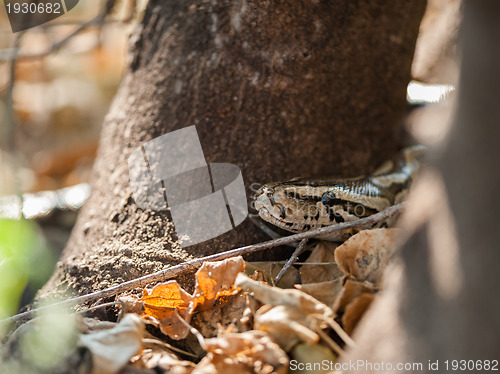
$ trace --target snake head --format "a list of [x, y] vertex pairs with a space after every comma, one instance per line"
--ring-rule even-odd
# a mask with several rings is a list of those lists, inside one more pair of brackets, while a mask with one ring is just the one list
[[[255, 208], [261, 217], [264, 215], [270, 214], [270, 212], [275, 210], [276, 202], [274, 197], [275, 191], [271, 183], [263, 186], [257, 191], [254, 198], [255, 202]], [[277, 207], [280, 209], [281, 214], [281, 208]]]
[[270, 183], [263, 186], [255, 193], [255, 208], [262, 219], [285, 230], [295, 232], [303, 231], [305, 227], [311, 229], [316, 226], [316, 222], [311, 222], [313, 217], [317, 219], [319, 212], [317, 204], [320, 199], [314, 200], [306, 200], [302, 198], [301, 193], [297, 188], [293, 181], [286, 183]]

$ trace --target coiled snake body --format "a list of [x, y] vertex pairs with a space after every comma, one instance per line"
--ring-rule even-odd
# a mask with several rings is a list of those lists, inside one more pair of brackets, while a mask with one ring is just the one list
[[[308, 231], [327, 226], [360, 219], [374, 214], [402, 201], [407, 193], [408, 188], [424, 152], [424, 146], [413, 146], [403, 150], [392, 160], [386, 162], [371, 175], [347, 179], [318, 179], [296, 178], [286, 182], [264, 184], [255, 194], [255, 207], [262, 219], [285, 230], [296, 233]], [[340, 232], [320, 238], [335, 241], [345, 239], [345, 233]], [[382, 221], [370, 227], [385, 227], [390, 222]]]

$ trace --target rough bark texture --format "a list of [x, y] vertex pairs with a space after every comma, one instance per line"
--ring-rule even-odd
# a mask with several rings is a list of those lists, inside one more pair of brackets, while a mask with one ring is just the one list
[[[415, 280], [411, 284], [416, 299], [429, 298], [431, 326], [427, 327], [428, 336], [434, 347], [425, 347], [418, 340], [415, 348], [420, 357], [426, 354], [430, 358], [443, 360], [453, 356], [459, 359], [491, 360], [499, 358], [500, 342], [500, 299], [498, 295], [500, 284], [498, 234], [498, 213], [500, 209], [500, 169], [497, 164], [500, 159], [500, 148], [497, 143], [500, 138], [500, 108], [497, 101], [500, 84], [500, 52], [497, 45], [500, 34], [500, 24], [494, 15], [500, 13], [500, 2], [492, 0], [479, 2], [471, 0], [466, 0], [464, 9], [463, 38], [463, 58], [459, 97], [454, 125], [444, 157], [437, 165], [443, 174], [451, 210], [454, 216], [459, 248], [459, 268], [462, 287], [457, 297], [447, 300], [435, 294], [424, 294], [418, 288]], [[406, 323], [416, 329], [425, 324], [421, 315]], [[477, 211], [481, 210], [480, 217], [472, 218]]]
[[135, 148], [156, 137], [187, 126], [196, 125], [207, 161], [235, 163], [241, 168], [250, 201], [255, 185], [296, 176], [355, 175], [371, 170], [397, 149], [401, 122], [406, 106], [405, 95], [419, 22], [425, 7], [425, 0], [413, 0], [393, 2], [364, 0], [310, 1], [174, 1], [150, 0], [141, 26], [132, 39], [131, 63], [104, 126], [94, 174], [92, 195], [80, 215], [70, 241], [52, 278], [40, 295], [51, 292], [57, 287], [83, 293], [102, 288], [195, 257], [267, 239], [248, 220], [232, 231], [210, 241], [184, 249], [177, 244], [168, 213], [141, 210], [134, 204], [128, 179], [127, 158]]
[[[444, 184], [430, 184], [426, 194], [420, 194], [416, 209], [408, 210], [417, 221], [424, 221], [418, 213], [431, 220], [422, 225], [402, 249], [400, 267], [387, 279], [388, 289], [360, 326], [357, 338], [358, 346], [344, 359], [367, 360], [372, 363], [389, 362], [423, 363], [423, 371], [430, 372], [428, 364], [432, 362], [434, 372], [452, 371], [451, 360], [474, 360], [474, 366], [481, 360], [482, 366], [469, 367], [466, 371], [477, 372], [489, 372], [483, 360], [497, 360], [500, 344], [500, 299], [498, 295], [500, 284], [498, 237], [498, 214], [500, 207], [500, 171], [498, 167], [500, 130], [500, 108], [497, 101], [500, 84], [500, 53], [498, 47], [500, 25], [495, 16], [500, 10], [500, 3], [494, 0], [478, 2], [473, 0], [465, 0], [462, 34], [462, 62], [459, 97], [453, 126], [446, 149], [434, 166], [440, 171]], [[429, 195], [435, 195], [436, 187], [445, 189], [454, 222], [456, 243], [448, 237], [450, 227], [446, 212], [446, 198], [442, 193], [434, 204], [428, 204]], [[380, 370], [366, 368], [357, 372], [379, 374]], [[445, 365], [445, 360], [450, 360], [448, 370]], [[421, 372], [416, 367], [408, 372]]]

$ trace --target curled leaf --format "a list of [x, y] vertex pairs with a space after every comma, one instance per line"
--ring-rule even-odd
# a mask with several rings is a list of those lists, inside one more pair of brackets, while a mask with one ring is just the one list
[[144, 289], [144, 294], [141, 300], [144, 302], [144, 315], [152, 317], [156, 320], [162, 332], [174, 339], [184, 339], [190, 331], [180, 319], [189, 322], [193, 309], [193, 305], [192, 296], [182, 289], [176, 281], [170, 281], [166, 283], [159, 284], [151, 290]]
[[144, 306], [143, 316], [148, 316], [154, 323], [158, 324], [163, 333], [174, 339], [183, 339], [189, 334], [189, 328], [184, 322], [189, 323], [194, 310], [206, 311], [212, 307], [216, 300], [237, 293], [237, 289], [234, 286], [234, 281], [238, 273], [244, 270], [244, 262], [241, 256], [217, 262], [205, 262], [196, 274], [196, 285], [193, 295], [188, 294], [175, 280], [159, 284], [151, 290], [145, 289], [141, 300]]
[[80, 344], [88, 349], [92, 356], [92, 374], [114, 374], [119, 372], [129, 361], [133, 356], [140, 352], [141, 348], [141, 342], [144, 332], [144, 323], [136, 314], [127, 314], [116, 326], [110, 329], [93, 332], [86, 334], [80, 336]]
[[245, 290], [253, 292], [256, 299], [265, 304], [256, 311], [255, 316], [255, 327], [260, 330], [268, 332], [273, 338], [283, 349], [288, 350], [292, 348], [297, 342], [304, 342], [310, 344], [318, 342], [321, 326], [326, 321], [330, 326], [335, 325], [333, 318], [334, 314], [331, 308], [320, 302], [311, 296], [297, 289], [281, 289], [265, 285], [253, 280], [242, 274], [238, 274], [235, 284]]
[[274, 307], [266, 306], [259, 309], [255, 315], [255, 328], [269, 333], [278, 344], [286, 351], [288, 351], [299, 342], [311, 344], [318, 342], [320, 336], [313, 331], [319, 324], [316, 319], [304, 314], [300, 309], [287, 306], [276, 306]]
[[275, 343], [270, 338], [265, 332], [255, 330], [242, 333], [232, 333], [224, 334], [217, 338], [205, 339], [204, 346], [208, 353], [197, 366], [192, 374], [211, 373], [255, 373], [259, 374], [272, 373], [288, 373], [288, 358], [285, 352]]
[[342, 325], [347, 333], [351, 335], [358, 324], [362, 317], [373, 301], [375, 297], [374, 294], [363, 293], [346, 306], [345, 311], [342, 317]]
[[298, 289], [314, 297], [314, 298], [331, 307], [333, 307], [334, 304], [342, 290], [342, 279], [338, 277], [337, 279], [329, 281], [314, 283], [310, 283], [294, 286]]
[[356, 281], [352, 279], [347, 279], [337, 300], [333, 308], [337, 314], [342, 314], [350, 303], [363, 294], [374, 294], [377, 290], [373, 287], [365, 283]]
[[350, 275], [360, 282], [368, 281], [376, 284], [380, 283], [382, 274], [396, 248], [396, 242], [399, 230], [397, 229], [383, 229], [363, 230], [347, 240], [335, 250], [335, 259], [340, 269], [346, 274]]
[[213, 305], [217, 298], [232, 295], [238, 291], [233, 286], [237, 274], [244, 271], [245, 265], [243, 258], [241, 256], [217, 262], [205, 262], [196, 274], [196, 283], [194, 295], [194, 299], [200, 311], [208, 310]]
[[285, 305], [299, 309], [308, 314], [318, 314], [326, 316], [332, 316], [333, 312], [329, 307], [307, 294], [297, 289], [282, 289], [265, 285], [251, 279], [247, 276], [243, 274], [238, 274], [235, 283], [236, 286], [254, 293], [256, 298], [264, 304], [270, 304], [275, 306], [280, 305]]

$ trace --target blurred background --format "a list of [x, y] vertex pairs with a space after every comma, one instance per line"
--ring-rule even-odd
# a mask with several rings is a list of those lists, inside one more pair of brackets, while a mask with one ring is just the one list
[[90, 192], [88, 185], [93, 162], [97, 150], [101, 125], [121, 80], [126, 64], [128, 41], [131, 32], [140, 20], [147, 1], [122, 0], [118, 1], [86, 0], [79, 2], [75, 8], [51, 22], [14, 34], [9, 23], [4, 2], [0, 3], [0, 319], [15, 312], [16, 306], [29, 303], [37, 289], [47, 280], [60, 253], [67, 241], [78, 210]]
[[[14, 34], [11, 29], [4, 2], [0, 1], [0, 318], [13, 314], [19, 306], [29, 303], [37, 289], [47, 280], [60, 253], [68, 239], [78, 209], [85, 201], [90, 191], [88, 183], [99, 140], [100, 128], [127, 65], [128, 39], [141, 18], [148, 0], [83, 0], [67, 14], [43, 25]], [[456, 84], [458, 73], [456, 39], [460, 16], [460, 0], [429, 0], [428, 10], [422, 23], [413, 69], [413, 78], [424, 83]], [[450, 90], [441, 87], [429, 101], [437, 101]], [[414, 129], [418, 133], [425, 138], [427, 129]], [[414, 94], [418, 96], [422, 92], [413, 86]]]

